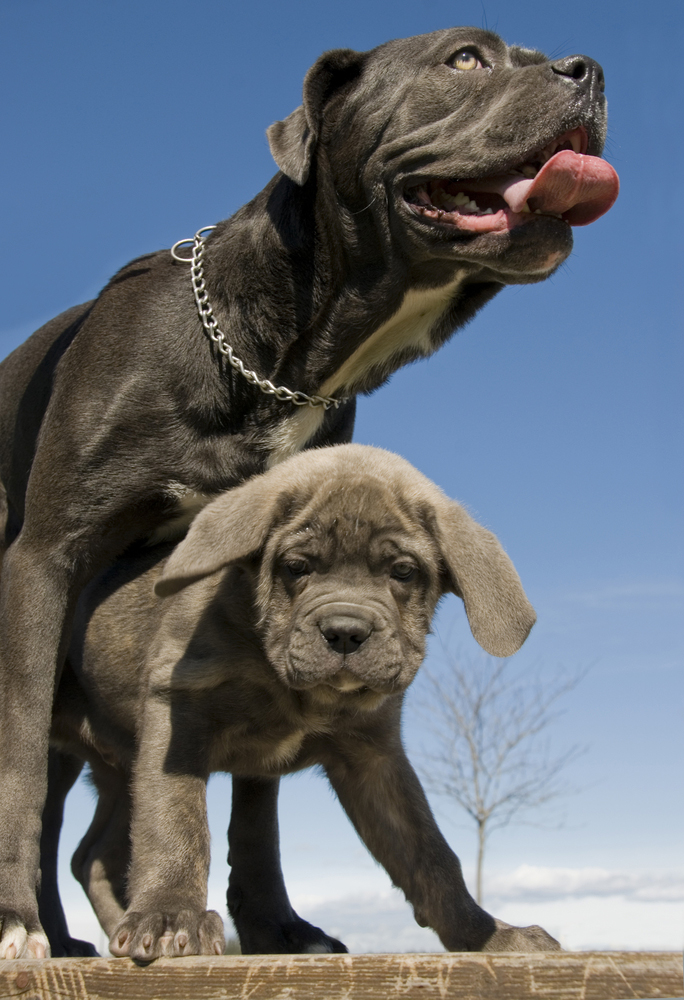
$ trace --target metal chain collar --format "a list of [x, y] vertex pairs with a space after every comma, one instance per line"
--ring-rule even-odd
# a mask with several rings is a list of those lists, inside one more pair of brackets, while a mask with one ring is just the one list
[[[242, 360], [236, 357], [223, 332], [219, 329], [207, 294], [203, 270], [203, 258], [205, 246], [205, 234], [217, 227], [208, 226], [198, 230], [194, 237], [177, 241], [171, 249], [171, 253], [174, 259], [191, 265], [191, 279], [194, 296], [199, 316], [206, 333], [219, 352], [227, 359], [229, 364], [251, 384], [256, 385], [264, 394], [273, 396], [280, 401], [288, 401], [296, 406], [322, 407], [326, 410], [346, 402], [346, 398], [324, 397], [316, 395], [310, 396], [300, 391], [293, 391], [284, 386], [275, 386], [269, 379], [260, 379], [256, 372], [246, 368]], [[178, 248], [187, 244], [192, 244], [192, 257], [182, 257], [177, 252]]]

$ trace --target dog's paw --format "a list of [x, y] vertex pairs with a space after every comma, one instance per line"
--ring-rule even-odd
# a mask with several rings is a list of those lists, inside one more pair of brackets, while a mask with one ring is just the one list
[[222, 955], [225, 945], [223, 922], [217, 911], [201, 911], [181, 910], [176, 913], [146, 912], [127, 912], [110, 938], [110, 952], [117, 957], [128, 957], [139, 962], [149, 962], [160, 957], [177, 957], [195, 955]]
[[266, 919], [262, 916], [253, 920], [246, 920], [243, 913], [240, 920], [234, 918], [243, 954], [305, 954], [346, 953], [348, 950], [342, 942], [329, 936], [321, 929], [309, 923], [293, 913], [293, 920], [284, 920]]
[[42, 959], [50, 957], [50, 948], [47, 937], [39, 926], [28, 929], [24, 922], [17, 913], [10, 911], [0, 912], [0, 960], [27, 959]]
[[65, 957], [100, 957], [98, 952], [93, 944], [89, 942], [72, 938], [67, 938], [64, 940], [60, 940], [56, 945], [53, 939], [52, 946], [52, 958]]
[[526, 927], [518, 927], [507, 924], [500, 920], [495, 919], [496, 930], [481, 949], [486, 952], [539, 952], [560, 951], [561, 947], [558, 941], [537, 925], [533, 925]]
[[348, 950], [342, 942], [329, 936], [321, 929], [296, 916], [294, 921], [281, 925], [282, 936], [286, 944], [285, 952], [293, 953], [346, 953]]

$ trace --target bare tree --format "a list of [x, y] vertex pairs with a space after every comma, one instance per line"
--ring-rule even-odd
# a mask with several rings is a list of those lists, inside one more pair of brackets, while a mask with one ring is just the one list
[[557, 706], [560, 699], [577, 685], [585, 673], [522, 676], [509, 659], [480, 656], [455, 655], [444, 650], [445, 671], [423, 667], [419, 712], [429, 727], [432, 747], [421, 754], [424, 764], [420, 769], [427, 789], [455, 800], [476, 823], [477, 833], [476, 899], [482, 903], [483, 862], [489, 834], [514, 820], [521, 821], [523, 814], [536, 810], [570, 790], [560, 779], [561, 772], [584, 751], [583, 747], [573, 746], [561, 753], [552, 753], [548, 737], [549, 726], [561, 714]]

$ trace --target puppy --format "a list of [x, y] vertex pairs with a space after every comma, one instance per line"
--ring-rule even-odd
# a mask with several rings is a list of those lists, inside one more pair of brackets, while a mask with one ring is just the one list
[[[539, 950], [559, 947], [541, 928], [515, 929], [494, 920], [468, 895], [458, 860], [442, 837], [401, 743], [401, 702], [424, 657], [426, 637], [437, 602], [448, 591], [464, 601], [472, 633], [486, 651], [504, 657], [519, 649], [536, 618], [513, 567], [496, 538], [403, 459], [372, 447], [349, 445], [304, 452], [216, 499], [197, 516], [185, 540], [161, 562], [149, 551], [128, 556], [91, 584], [80, 601], [68, 664], [57, 695], [52, 732], [54, 746], [91, 763], [100, 798], [94, 824], [78, 851], [75, 868], [108, 934], [113, 954], [147, 961], [159, 956], [221, 953], [223, 945], [222, 921], [206, 907], [209, 850], [204, 787], [213, 770], [233, 774], [235, 808], [229, 831], [231, 875], [227, 902], [245, 952], [344, 950], [341, 944], [297, 916], [289, 903], [280, 870], [276, 810], [278, 776], [316, 765], [322, 767], [362, 840], [412, 905], [419, 925], [432, 927], [449, 950]], [[130, 868], [125, 848], [130, 823]]]

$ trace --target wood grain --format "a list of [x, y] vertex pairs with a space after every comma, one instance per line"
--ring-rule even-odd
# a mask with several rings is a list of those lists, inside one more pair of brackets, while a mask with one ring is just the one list
[[290, 1000], [432, 1000], [622, 1000], [684, 996], [682, 953], [606, 952], [548, 954], [445, 954], [230, 956], [211, 958], [163, 959], [142, 968], [125, 959], [65, 959], [0, 962], [0, 999], [20, 997], [24, 1000], [60, 1000], [67, 997], [82, 1000]]

